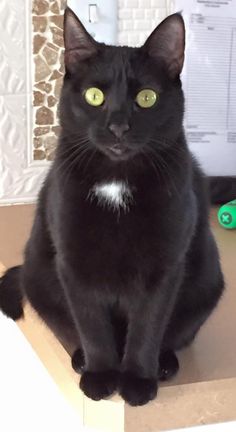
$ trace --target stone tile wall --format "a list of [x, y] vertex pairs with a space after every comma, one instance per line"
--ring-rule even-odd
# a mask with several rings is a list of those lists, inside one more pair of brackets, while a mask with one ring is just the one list
[[66, 0], [33, 0], [32, 11], [33, 39], [34, 80], [33, 91], [33, 110], [34, 122], [33, 133], [34, 155], [34, 160], [44, 160], [42, 159], [52, 160], [54, 155], [57, 139], [60, 130], [58, 122], [57, 113], [59, 96], [62, 83], [64, 70], [63, 61], [63, 16]]

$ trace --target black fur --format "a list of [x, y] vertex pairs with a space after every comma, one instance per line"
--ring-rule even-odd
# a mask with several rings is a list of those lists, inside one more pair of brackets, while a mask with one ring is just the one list
[[236, 177], [225, 176], [218, 176], [214, 177], [210, 177], [209, 179], [211, 202], [214, 204], [224, 204], [232, 200], [236, 199]]
[[[96, 43], [68, 8], [65, 17], [65, 56], [66, 72], [60, 107], [62, 131], [54, 162], [40, 194], [34, 224], [25, 252], [25, 260], [19, 275], [19, 283], [23, 287], [25, 295], [42, 318], [69, 347], [71, 354], [77, 351], [73, 358], [73, 366], [82, 372], [80, 386], [86, 395], [96, 400], [110, 396], [116, 389], [132, 405], [143, 405], [156, 396], [158, 380], [170, 377], [178, 370], [178, 362], [174, 353], [190, 343], [219, 300], [224, 286], [217, 249], [208, 222], [208, 199], [204, 177], [187, 148], [183, 128], [184, 99], [179, 78], [183, 62], [184, 44], [184, 27], [182, 17], [177, 14], [170, 16], [156, 29], [142, 48], [111, 47]], [[96, 198], [91, 199], [91, 189], [99, 182], [113, 180], [126, 181], [134, 195], [127, 210], [114, 211], [106, 206], [100, 206]], [[143, 88], [153, 88], [159, 95], [159, 101], [150, 109], [139, 108], [135, 102], [135, 95]], [[105, 102], [101, 107], [91, 107], [84, 100], [84, 90], [92, 86], [100, 87], [106, 95]], [[18, 297], [20, 307], [12, 312], [6, 305], [2, 309], [14, 319], [21, 315], [21, 297]], [[129, 128], [119, 140], [112, 131], [110, 125]], [[4, 286], [8, 285], [7, 275], [3, 280]]]
[[11, 268], [7, 270], [3, 277], [0, 278], [0, 307], [3, 313], [14, 320], [19, 320], [17, 319], [23, 318], [24, 314], [23, 309], [23, 294], [21, 290], [20, 276], [21, 266], [17, 266]]

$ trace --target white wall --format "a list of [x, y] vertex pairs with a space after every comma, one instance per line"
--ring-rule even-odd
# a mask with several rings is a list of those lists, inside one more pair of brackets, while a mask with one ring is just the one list
[[35, 200], [39, 188], [42, 182], [45, 172], [45, 165], [35, 163], [32, 159], [33, 150], [31, 132], [31, 75], [32, 71], [30, 54], [32, 49], [31, 38], [31, 0], [0, 0], [0, 120], [0, 205], [12, 203], [29, 202]]
[[119, 29], [118, 40], [120, 45], [140, 46], [151, 32], [168, 14], [168, 1], [164, 0], [118, 0], [118, 7]]

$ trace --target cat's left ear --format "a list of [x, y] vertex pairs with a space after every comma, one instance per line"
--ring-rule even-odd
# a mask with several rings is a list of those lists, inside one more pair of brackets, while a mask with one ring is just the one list
[[157, 60], [162, 59], [167, 67], [168, 73], [171, 78], [175, 78], [181, 73], [183, 66], [184, 60], [185, 38], [185, 28], [184, 21], [180, 13], [176, 13], [171, 15], [161, 22], [148, 38], [143, 47], [150, 57], [154, 58]]
[[78, 18], [71, 9], [67, 7], [65, 11], [64, 18], [64, 34], [65, 56], [65, 65], [69, 70], [74, 68], [72, 67], [79, 62], [84, 61], [97, 54], [99, 45], [86, 30]]

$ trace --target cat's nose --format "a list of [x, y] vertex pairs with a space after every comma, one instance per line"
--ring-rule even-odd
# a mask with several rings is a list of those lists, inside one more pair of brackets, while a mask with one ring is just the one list
[[120, 139], [124, 134], [126, 132], [130, 129], [130, 126], [126, 123], [122, 124], [112, 123], [109, 125], [109, 129], [115, 136], [116, 137]]

